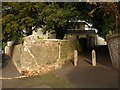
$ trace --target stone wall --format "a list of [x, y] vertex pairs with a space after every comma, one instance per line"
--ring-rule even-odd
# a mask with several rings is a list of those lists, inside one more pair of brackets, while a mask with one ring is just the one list
[[78, 41], [74, 40], [66, 40], [50, 39], [39, 39], [35, 40], [25, 40], [23, 44], [18, 45], [14, 46], [13, 54], [13, 58], [12, 58], [15, 64], [15, 65], [21, 74], [27, 75], [42, 74], [55, 69], [58, 68], [60, 68], [67, 60], [71, 60], [73, 57], [74, 50], [80, 50], [79, 43]]
[[120, 35], [111, 35], [113, 36], [108, 36], [107, 39], [108, 46], [111, 60], [113, 66], [118, 70], [120, 70], [119, 65], [120, 67]]

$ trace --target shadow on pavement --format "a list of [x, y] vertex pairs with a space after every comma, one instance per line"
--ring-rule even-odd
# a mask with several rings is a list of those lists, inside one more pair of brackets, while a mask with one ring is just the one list
[[9, 56], [3, 53], [2, 56], [2, 68], [4, 68], [8, 63], [11, 59]]
[[[67, 80], [69, 81], [75, 85], [79, 88], [118, 88], [118, 74], [117, 70], [114, 69], [111, 63], [108, 50], [107, 46], [99, 46], [101, 47], [97, 47], [89, 49], [83, 53], [81, 53], [79, 57], [78, 64], [79, 64], [78, 67], [75, 67], [72, 69], [67, 73], [66, 72]], [[91, 51], [94, 49], [96, 51], [97, 57], [97, 66], [95, 67], [92, 66], [91, 61]]]
[[81, 56], [85, 57], [84, 61], [88, 62], [90, 65], [92, 61], [92, 50], [95, 50], [96, 52], [96, 59], [98, 64], [99, 64], [113, 68], [110, 58], [109, 51], [107, 46], [96, 46], [98, 47], [90, 48], [80, 54]]

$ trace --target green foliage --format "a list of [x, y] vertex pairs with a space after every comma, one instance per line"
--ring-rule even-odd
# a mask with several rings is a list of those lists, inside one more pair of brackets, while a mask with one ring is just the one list
[[35, 13], [32, 12], [35, 12], [35, 7], [33, 6], [37, 3], [26, 3], [22, 2], [24, 3], [16, 2], [3, 2], [2, 5], [2, 13], [3, 11], [2, 20], [2, 30], [3, 36], [2, 41], [4, 42], [8, 42], [6, 41], [12, 40], [16, 42], [22, 37], [23, 37], [23, 33], [22, 35], [23, 31], [21, 30], [26, 29], [27, 31], [28, 36], [30, 34], [31, 34], [32, 31], [32, 27], [34, 23], [34, 18], [33, 18]]
[[75, 17], [76, 13], [75, 12], [75, 8], [74, 7], [70, 7], [69, 4], [67, 6], [66, 3], [62, 3], [63, 7], [59, 7], [59, 3], [49, 3], [46, 8], [45, 6], [42, 11], [42, 12], [39, 13], [39, 18], [42, 18], [44, 23], [48, 29], [54, 29], [55, 30], [59, 28], [63, 28], [68, 24], [68, 20], [69, 20], [74, 17]]
[[[93, 23], [93, 27], [98, 29], [99, 31], [97, 32], [101, 35], [103, 35], [103, 37], [111, 31], [115, 30], [115, 20], [114, 15], [110, 16], [111, 15], [110, 10], [107, 10], [103, 4], [99, 3], [90, 3], [82, 2], [77, 3], [63, 2], [38, 2], [3, 2], [2, 5], [2, 25], [3, 37], [2, 41], [5, 42], [9, 41], [10, 40], [18, 41], [22, 36], [23, 38], [23, 29], [27, 30], [26, 31], [26, 34], [29, 35], [32, 33], [32, 28], [33, 26], [38, 27], [43, 27], [43, 31], [46, 32], [46, 30], [55, 30], [58, 37], [56, 37], [62, 39], [66, 30], [68, 26], [69, 21], [76, 21], [81, 19]], [[114, 6], [113, 4], [109, 6]], [[114, 9], [113, 10], [114, 12]]]
[[103, 30], [103, 34], [102, 35], [105, 39], [106, 35], [108, 35], [114, 34], [115, 25], [114, 21], [115, 22], [113, 18], [111, 16], [107, 15], [104, 17], [104, 22], [102, 30]]
[[[54, 30], [58, 31], [60, 29], [64, 29], [67, 25], [69, 20], [73, 18], [77, 15], [75, 9], [76, 8], [70, 5], [72, 4], [68, 3], [29, 3], [21, 2], [23, 3], [17, 2], [4, 2], [2, 8], [3, 14], [2, 19], [3, 17], [2, 24], [3, 22], [2, 28], [3, 26], [3, 34], [5, 38], [3, 38], [3, 41], [14, 40], [15, 40], [15, 36], [13, 35], [17, 35], [22, 36], [23, 29], [26, 29], [27, 35], [30, 35], [32, 32], [32, 28], [33, 26], [38, 27], [47, 26], [44, 29], [44, 31], [49, 30]], [[62, 7], [59, 6], [62, 5]]]
[[93, 27], [98, 29], [98, 34], [105, 38], [106, 38], [106, 35], [111, 35], [115, 33], [118, 33], [117, 28], [118, 28], [116, 24], [117, 24], [118, 21], [116, 21], [116, 14], [118, 16], [118, 20], [120, 20], [120, 16], [119, 18], [120, 14], [118, 13], [119, 9], [116, 7], [120, 4], [116, 3], [96, 3], [94, 6], [96, 7], [92, 8], [94, 9], [90, 11], [89, 14], [91, 18], [93, 25]]

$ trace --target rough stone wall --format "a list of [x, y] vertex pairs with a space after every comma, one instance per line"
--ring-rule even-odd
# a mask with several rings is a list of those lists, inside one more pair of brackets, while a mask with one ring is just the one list
[[111, 61], [113, 65], [116, 69], [120, 70], [119, 66], [120, 68], [120, 35], [114, 35], [112, 36], [107, 37], [107, 41], [110, 55]]
[[45, 65], [48, 64], [54, 63], [57, 59], [58, 57], [58, 45], [57, 41], [50, 41], [39, 39], [40, 40], [36, 40], [32, 43], [25, 41], [23, 44], [22, 54], [20, 55], [22, 55], [21, 64], [23, 68], [26, 67], [24, 68], [28, 67], [32, 69], [40, 66], [40, 67]]
[[49, 39], [39, 39], [35, 40], [25, 40], [23, 44], [18, 45], [14, 47], [13, 56], [13, 60], [16, 66], [21, 74], [30, 75], [37, 74], [35, 73], [40, 74], [41, 74], [54, 69], [59, 68], [64, 64], [66, 60], [69, 60], [73, 58], [73, 56], [74, 50], [78, 50], [78, 49], [80, 50], [79, 46], [79, 42], [75, 40], [65, 40]]
[[21, 62], [20, 64], [21, 56], [21, 52], [22, 44], [18, 44], [20, 45], [16, 45], [13, 49], [12, 54], [12, 59], [14, 62], [14, 63], [18, 70], [21, 68]]
[[70, 59], [74, 58], [73, 57], [73, 54], [74, 50], [82, 51], [81, 50], [81, 49], [78, 41], [72, 40], [69, 41], [65, 40], [67, 41], [64, 40], [61, 44], [61, 59], [66, 58], [68, 58], [65, 60]]

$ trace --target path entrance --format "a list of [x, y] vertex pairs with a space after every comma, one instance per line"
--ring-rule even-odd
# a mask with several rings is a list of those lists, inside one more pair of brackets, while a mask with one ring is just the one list
[[[57, 76], [58, 75], [64, 79], [67, 80], [76, 86], [76, 87], [81, 88], [117, 88], [118, 86], [118, 74], [117, 70], [114, 69], [111, 63], [108, 50], [107, 47], [108, 46], [101, 46], [97, 47], [94, 48], [88, 49], [85, 52], [81, 53], [80, 52], [78, 63], [78, 67], [74, 67], [73, 65], [69, 63], [64, 66], [64, 68], [63, 68], [57, 72]], [[97, 57], [97, 66], [93, 67], [92, 65], [91, 58], [91, 51], [94, 49], [96, 51]]]

